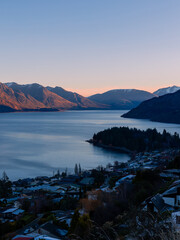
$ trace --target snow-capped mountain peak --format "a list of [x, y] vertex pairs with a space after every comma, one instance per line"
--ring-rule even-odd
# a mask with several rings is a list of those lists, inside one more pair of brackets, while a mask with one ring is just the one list
[[176, 91], [180, 90], [180, 87], [173, 85], [175, 86], [172, 86], [164, 88], [159, 89], [152, 94], [154, 94], [160, 96], [167, 94], [176, 92]]

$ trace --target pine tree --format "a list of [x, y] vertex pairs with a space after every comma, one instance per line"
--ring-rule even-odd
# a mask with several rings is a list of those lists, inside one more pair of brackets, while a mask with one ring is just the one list
[[78, 175], [78, 165], [76, 163], [75, 166], [74, 171], [75, 175]]
[[66, 167], [65, 172], [66, 177], [68, 174], [68, 169]]
[[9, 179], [5, 171], [4, 171], [2, 175], [2, 181], [7, 182], [9, 181]]
[[12, 193], [12, 184], [7, 175], [5, 171], [4, 171], [2, 175], [2, 177], [0, 181], [0, 198], [5, 197], [7, 197], [11, 195]]
[[58, 168], [57, 173], [57, 177], [59, 180], [60, 176], [60, 172]]
[[79, 175], [81, 175], [81, 165], [79, 163]]
[[70, 227], [69, 232], [70, 233], [71, 233], [75, 232], [77, 224], [79, 220], [80, 216], [78, 209], [76, 209], [72, 218]]

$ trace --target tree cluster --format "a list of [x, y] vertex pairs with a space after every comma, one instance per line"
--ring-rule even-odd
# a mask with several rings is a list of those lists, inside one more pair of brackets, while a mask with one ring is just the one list
[[75, 164], [74, 171], [75, 175], [81, 175], [81, 171], [82, 173], [81, 169], [81, 165], [79, 164], [80, 165]]
[[112, 146], [116, 147], [125, 148], [129, 150], [139, 152], [148, 151], [161, 150], [169, 148], [179, 148], [180, 146], [180, 138], [178, 134], [174, 132], [174, 136], [164, 130], [162, 134], [160, 133], [155, 129], [139, 130], [135, 128], [121, 127], [113, 127], [113, 128], [102, 131], [96, 134], [94, 134], [93, 139], [93, 143], [98, 144], [102, 144], [108, 146]]
[[3, 171], [2, 178], [0, 181], [0, 198], [5, 198], [11, 195], [12, 191], [12, 184], [7, 175], [5, 171], [4, 173]]

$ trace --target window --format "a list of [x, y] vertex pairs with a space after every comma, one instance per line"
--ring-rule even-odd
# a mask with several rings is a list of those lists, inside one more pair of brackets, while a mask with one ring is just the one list
[[176, 224], [180, 224], [180, 216], [176, 216]]

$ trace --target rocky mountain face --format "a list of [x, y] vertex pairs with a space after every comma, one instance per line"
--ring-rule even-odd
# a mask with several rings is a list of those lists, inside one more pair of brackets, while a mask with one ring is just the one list
[[[10, 88], [4, 84], [0, 83], [0, 103], [3, 107], [3, 105], [9, 107], [13, 109], [18, 110], [25, 108], [34, 108], [33, 103], [32, 104], [33, 99], [30, 98], [30, 99], [26, 97], [24, 93], [20, 91], [15, 91], [11, 88]], [[39, 104], [41, 104], [40, 102]]]
[[72, 108], [76, 106], [75, 104], [65, 99], [50, 91], [46, 88], [36, 83], [32, 84], [20, 85], [16, 83], [13, 83], [9, 86], [17, 93], [23, 93], [26, 98], [31, 101], [32, 105], [28, 107], [33, 109], [36, 108], [47, 108], [64, 109], [68, 109]]
[[28, 84], [22, 85], [15, 83], [5, 83], [7, 84], [0, 83], [0, 112], [16, 111], [39, 110], [55, 110], [78, 109], [103, 109], [108, 107], [102, 104], [98, 104], [76, 93], [69, 92], [59, 87], [54, 88], [48, 87], [44, 87], [36, 83], [32, 84]]
[[54, 87], [56, 88], [51, 87], [47, 87], [48, 90], [54, 93], [75, 104], [77, 104], [77, 107], [80, 109], [88, 108], [91, 109], [101, 108], [105, 108], [109, 107], [102, 104], [97, 104], [96, 102], [92, 101], [87, 98], [82, 96], [77, 93], [69, 91], [67, 91], [64, 89], [60, 87]]

